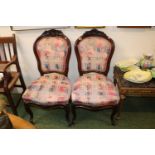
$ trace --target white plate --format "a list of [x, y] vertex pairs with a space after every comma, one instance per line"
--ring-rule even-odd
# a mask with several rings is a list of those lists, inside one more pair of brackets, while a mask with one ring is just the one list
[[133, 70], [125, 73], [123, 77], [125, 79], [131, 82], [136, 83], [144, 83], [150, 81], [152, 79], [152, 75], [150, 71], [143, 71], [139, 69], [137, 70]]
[[123, 60], [117, 62], [116, 65], [117, 66], [121, 68], [123, 68], [127, 67], [132, 66], [138, 63], [140, 61], [137, 59], [133, 59], [135, 58], [131, 59]]

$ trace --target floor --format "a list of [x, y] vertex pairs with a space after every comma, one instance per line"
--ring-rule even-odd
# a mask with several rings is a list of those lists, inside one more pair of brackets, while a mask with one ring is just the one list
[[[46, 129], [154, 129], [155, 127], [155, 98], [130, 97], [128, 97], [125, 102], [122, 114], [117, 126], [112, 126], [110, 122], [110, 118], [111, 110], [107, 110], [96, 112], [91, 112], [86, 110], [78, 109], [77, 112], [77, 118], [76, 123], [72, 127], [68, 127], [65, 118], [65, 114], [64, 110], [60, 109], [55, 110], [49, 109], [41, 109], [34, 107], [33, 106], [32, 110], [34, 114], [34, 121], [37, 128]], [[19, 106], [18, 109], [19, 115], [23, 118], [27, 120], [28, 120], [29, 117], [25, 111], [22, 101]], [[18, 96], [16, 94], [14, 97], [15, 101], [16, 100]]]

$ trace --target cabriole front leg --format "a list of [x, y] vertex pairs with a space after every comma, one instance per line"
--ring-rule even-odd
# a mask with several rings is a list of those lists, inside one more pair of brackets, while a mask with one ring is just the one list
[[117, 118], [116, 117], [119, 111], [119, 105], [117, 105], [113, 107], [111, 117], [111, 121], [112, 125], [116, 125]]

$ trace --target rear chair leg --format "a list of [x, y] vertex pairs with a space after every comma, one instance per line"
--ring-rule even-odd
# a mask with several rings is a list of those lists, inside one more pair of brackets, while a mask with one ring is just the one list
[[68, 126], [70, 126], [71, 122], [70, 121], [70, 104], [68, 104], [65, 106], [65, 110], [66, 114], [65, 113], [67, 124], [68, 122]]
[[29, 105], [25, 103], [24, 102], [24, 106], [26, 111], [30, 116], [30, 121], [33, 125], [34, 124], [33, 119], [33, 112], [31, 110]]
[[17, 110], [12, 97], [10, 92], [6, 92], [6, 94], [10, 107], [11, 105], [12, 110], [15, 115], [18, 115]]
[[75, 122], [76, 118], [76, 109], [75, 105], [72, 104], [71, 108], [72, 112], [72, 116], [73, 114], [71, 124], [72, 126]]

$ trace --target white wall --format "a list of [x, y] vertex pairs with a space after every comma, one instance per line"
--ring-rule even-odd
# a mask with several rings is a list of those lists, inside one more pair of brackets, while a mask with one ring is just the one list
[[[112, 38], [115, 42], [116, 47], [115, 52], [112, 59], [111, 64], [110, 70], [108, 75], [112, 80], [113, 74], [113, 67], [116, 62], [123, 59], [135, 57], [137, 58], [141, 57], [143, 53], [147, 52], [151, 52], [155, 53], [155, 30], [154, 28], [148, 29], [126, 29], [114, 27], [107, 27], [103, 29], [100, 29], [103, 31]], [[39, 72], [38, 72], [36, 59], [33, 52], [33, 44], [35, 40], [44, 30], [38, 30], [22, 31], [14, 32], [9, 29], [11, 28], [6, 26], [6, 27], [2, 26], [4, 27], [0, 27], [0, 36], [7, 36], [13, 33], [17, 34], [16, 35], [17, 45], [18, 49], [19, 59], [25, 82], [26, 82], [27, 86], [33, 80], [39, 77]], [[88, 30], [86, 29], [77, 29], [71, 28], [69, 29], [62, 29], [62, 30], [66, 36], [67, 35], [70, 40], [71, 40], [72, 48], [72, 53], [70, 63], [69, 77], [73, 83], [77, 78], [78, 76], [77, 63], [75, 55], [73, 46], [76, 39], [86, 31]]]

